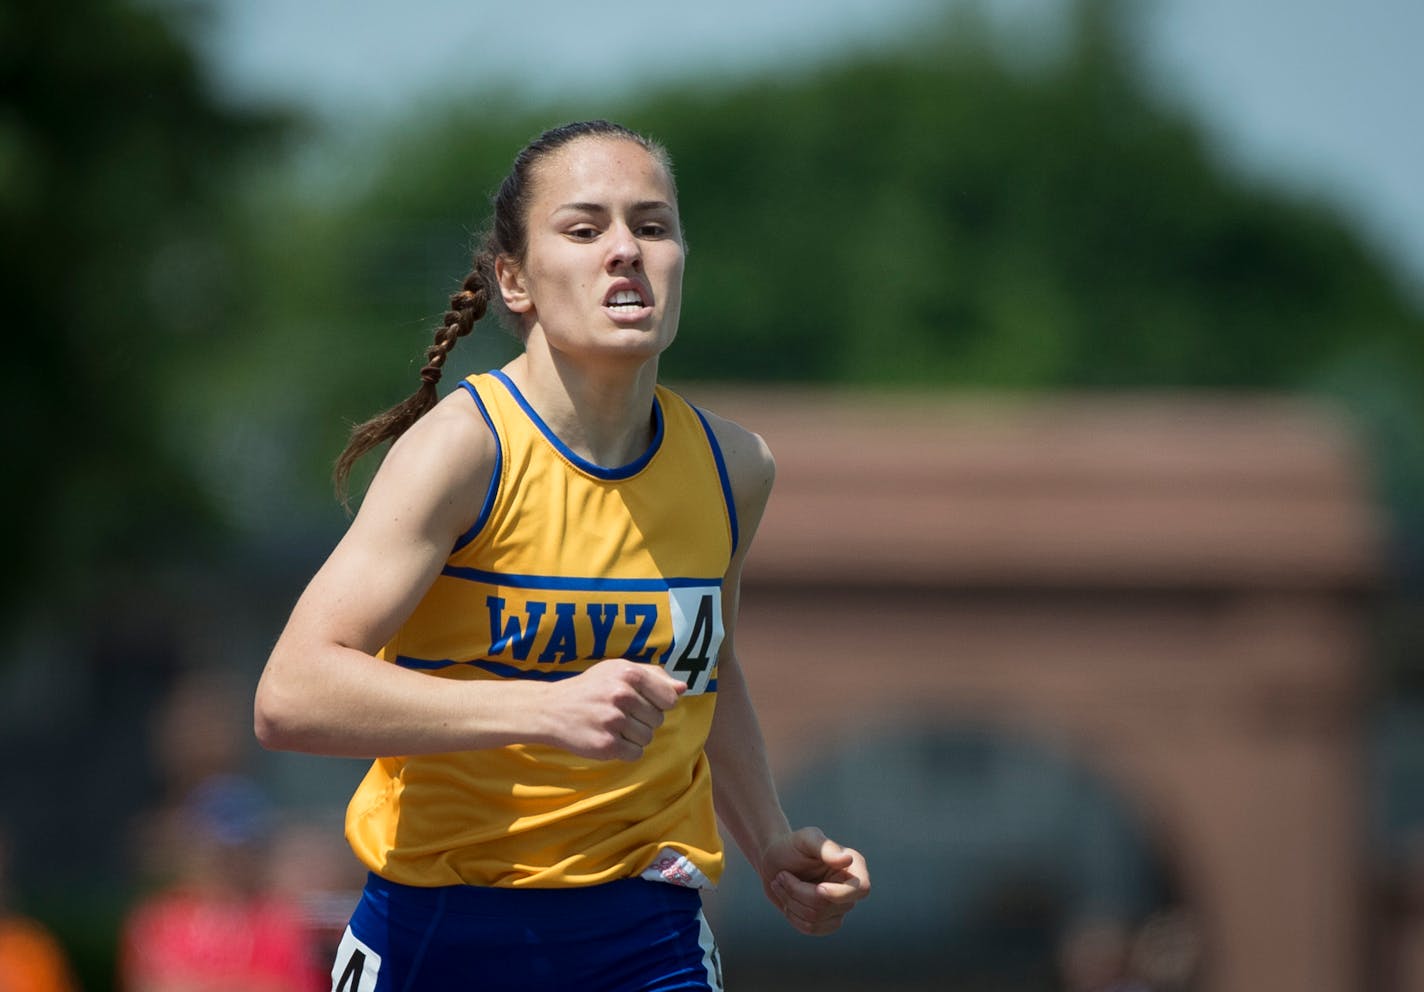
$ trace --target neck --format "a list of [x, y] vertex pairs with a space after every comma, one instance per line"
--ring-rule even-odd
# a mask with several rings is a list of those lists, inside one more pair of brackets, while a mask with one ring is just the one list
[[549, 349], [534, 346], [506, 366], [505, 371], [557, 436], [576, 453], [600, 466], [615, 467], [630, 463], [645, 451], [652, 438], [652, 410], [658, 363], [656, 357], [637, 364], [611, 363], [592, 368], [585, 364], [574, 362]]

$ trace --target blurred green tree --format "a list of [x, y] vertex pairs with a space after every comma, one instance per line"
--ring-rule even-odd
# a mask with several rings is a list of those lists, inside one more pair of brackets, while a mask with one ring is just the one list
[[[450, 106], [379, 139], [383, 148], [350, 196], [308, 208], [326, 224], [301, 254], [338, 255], [325, 304], [307, 294], [308, 312], [330, 311], [333, 299], [357, 295], [334, 328], [348, 349], [375, 339], [411, 358], [426, 342], [413, 318], [432, 319], [462, 270], [469, 233], [513, 149], [549, 122], [600, 111], [663, 138], [677, 159], [685, 224], [692, 247], [682, 336], [663, 366], [670, 378], [1006, 388], [1120, 387], [1299, 388], [1363, 354], [1384, 354], [1416, 376], [1424, 372], [1424, 317], [1392, 271], [1335, 210], [1235, 175], [1215, 159], [1202, 127], [1150, 90], [1131, 57], [1131, 22], [1111, 0], [1083, 0], [1061, 56], [1029, 67], [1005, 57], [982, 20], [962, 9], [938, 32], [893, 52], [839, 63], [802, 75], [672, 91], [596, 111], [572, 106], [494, 113], [485, 108], [522, 106], [516, 98], [452, 96]], [[349, 380], [384, 393], [371, 407], [401, 392], [409, 381], [409, 357]]]
[[680, 154], [688, 226], [702, 255], [689, 269], [689, 334], [667, 361], [670, 374], [1005, 388], [1086, 387], [1295, 387], [1366, 342], [1386, 345], [1423, 370], [1422, 321], [1388, 271], [1336, 213], [1235, 178], [1215, 162], [1201, 127], [1154, 98], [1129, 58], [1128, 29], [1113, 4], [1084, 3], [1063, 57], [1032, 72], [997, 55], [984, 30], [962, 17], [924, 45], [776, 87], [749, 87], [690, 114], [684, 102], [660, 101], [643, 114]]
[[167, 408], [164, 382], [178, 371], [180, 357], [232, 331], [241, 321], [247, 284], [227, 240], [230, 184], [254, 151], [273, 148], [285, 127], [279, 117], [224, 107], [209, 92], [192, 53], [172, 20], [149, 6], [117, 0], [78, 0], [73, 4], [7, 3], [0, 7], [0, 219], [6, 256], [0, 279], [9, 330], [0, 388], [18, 481], [9, 488], [11, 555], [0, 584], [0, 600], [10, 606], [127, 568], [128, 574], [206, 538], [219, 521], [180, 450], [171, 443], [169, 424], [184, 412]]

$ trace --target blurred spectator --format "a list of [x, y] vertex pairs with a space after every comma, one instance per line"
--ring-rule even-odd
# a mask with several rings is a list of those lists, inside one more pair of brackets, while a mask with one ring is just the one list
[[7, 834], [0, 828], [0, 992], [75, 992], [78, 988], [66, 955], [58, 941], [41, 923], [17, 911], [11, 904], [8, 872], [10, 851]]
[[123, 923], [118, 976], [123, 992], [315, 992], [325, 985], [301, 908], [288, 894], [272, 890], [268, 862], [276, 825], [274, 811], [260, 791], [247, 779], [227, 774], [210, 777], [195, 788], [163, 835], [173, 839], [167, 854], [177, 875], [166, 885], [137, 904]]
[[1182, 907], [1170, 907], [1155, 912], [1136, 927], [1115, 919], [1088, 919], [1068, 929], [1058, 946], [1061, 987], [1065, 992], [1189, 992], [1199, 979], [1201, 951], [1200, 937], [1191, 915]]
[[301, 909], [311, 945], [319, 963], [328, 964], [335, 961], [338, 945], [366, 880], [366, 869], [351, 853], [340, 828], [342, 810], [335, 811], [335, 828], [324, 822], [285, 825], [274, 840], [268, 861], [268, 875], [272, 892], [284, 896]]
[[1186, 992], [1196, 986], [1201, 969], [1202, 946], [1200, 934], [1191, 914], [1183, 908], [1173, 907], [1155, 912], [1136, 930], [1129, 955], [1132, 972], [1150, 992]]
[[164, 881], [171, 877], [171, 854], [183, 844], [181, 806], [200, 784], [221, 775], [240, 775], [246, 766], [251, 738], [249, 690], [221, 672], [198, 667], [180, 675], [159, 707], [150, 729], [150, 756], [159, 791], [150, 807], [138, 814], [132, 842], [132, 860], [147, 882]]
[[1061, 986], [1064, 992], [1151, 992], [1150, 988], [1132, 977], [1129, 970], [1129, 953], [1133, 934], [1128, 926], [1116, 919], [1093, 919], [1082, 921], [1070, 927], [1060, 941], [1058, 958]]

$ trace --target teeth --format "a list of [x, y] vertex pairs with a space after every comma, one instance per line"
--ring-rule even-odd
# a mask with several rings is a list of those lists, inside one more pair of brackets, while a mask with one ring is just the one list
[[614, 293], [610, 301], [610, 306], [642, 306], [643, 302], [640, 294], [632, 290], [624, 290]]

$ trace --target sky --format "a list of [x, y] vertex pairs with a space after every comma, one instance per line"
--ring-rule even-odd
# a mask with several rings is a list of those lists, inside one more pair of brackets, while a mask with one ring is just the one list
[[[719, 0], [715, 2], [531, 0], [490, 4], [469, 0], [301, 0], [212, 0], [212, 14], [199, 38], [215, 83], [236, 101], [293, 103], [331, 121], [394, 119], [423, 99], [489, 83], [532, 100], [618, 98], [689, 79], [796, 71], [867, 48], [893, 44], [962, 0]], [[1424, 99], [1424, 0], [1125, 0], [1141, 13], [1140, 55], [1154, 86], [1201, 121], [1230, 165], [1338, 205], [1424, 303]], [[1061, 24], [1068, 0], [981, 0], [1007, 43], [1024, 51], [1043, 50]]]

